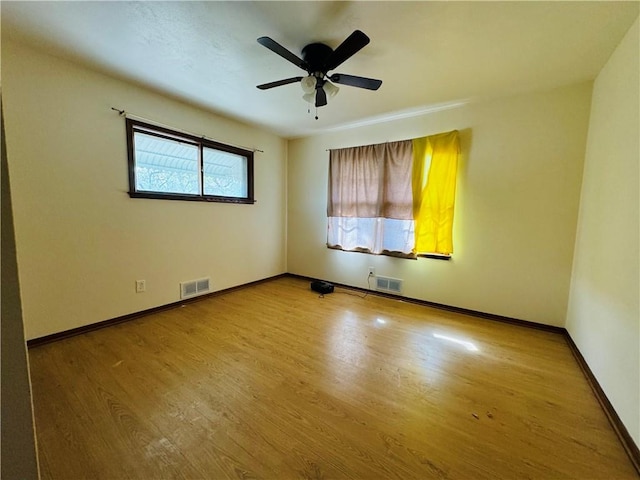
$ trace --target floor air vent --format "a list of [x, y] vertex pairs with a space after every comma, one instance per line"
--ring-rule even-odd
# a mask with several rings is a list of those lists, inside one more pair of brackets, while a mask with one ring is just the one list
[[205, 278], [201, 279], [195, 280], [180, 283], [181, 294], [181, 298], [187, 298], [195, 296], [204, 294], [210, 292], [210, 278]]
[[376, 279], [376, 290], [391, 293], [395, 293], [400, 294], [402, 290], [402, 286], [403, 280], [393, 278], [377, 276]]

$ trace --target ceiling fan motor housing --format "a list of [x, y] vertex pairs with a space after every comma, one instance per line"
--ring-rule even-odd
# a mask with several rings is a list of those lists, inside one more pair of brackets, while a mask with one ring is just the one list
[[310, 75], [318, 76], [318, 73], [322, 74], [322, 78], [326, 74], [325, 65], [326, 65], [326, 61], [333, 52], [333, 48], [321, 43], [313, 43], [305, 46], [302, 50], [302, 58], [308, 66], [307, 70]]

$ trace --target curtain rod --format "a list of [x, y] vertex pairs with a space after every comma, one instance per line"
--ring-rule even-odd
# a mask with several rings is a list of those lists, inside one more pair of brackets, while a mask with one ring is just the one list
[[325, 149], [325, 151], [329, 152], [332, 150], [337, 150], [353, 148], [364, 147], [374, 146], [379, 145], [393, 143], [408, 141], [413, 140], [411, 139], [404, 139], [402, 140], [394, 140], [382, 142], [371, 144], [354, 146], [348, 147], [344, 147], [329, 149]]
[[[204, 135], [198, 134], [181, 129], [152, 120], [126, 111], [122, 109], [111, 107], [111, 110], [118, 112], [119, 115], [126, 118], [134, 118], [155, 124], [155, 125], [173, 130], [196, 137], [222, 143], [218, 140]], [[255, 148], [246, 147], [241, 145], [231, 144], [227, 142], [223, 142], [228, 145], [256, 152], [264, 153], [264, 151], [259, 149]]]
[[324, 151], [338, 150], [351, 148], [366, 147], [379, 145], [392, 143], [396, 143], [410, 141], [421, 138], [431, 137], [453, 133], [459, 131], [456, 129], [449, 131], [435, 134], [427, 135], [421, 137], [417, 137], [409, 139], [394, 140], [376, 143], [372, 144], [347, 147], [328, 149]]

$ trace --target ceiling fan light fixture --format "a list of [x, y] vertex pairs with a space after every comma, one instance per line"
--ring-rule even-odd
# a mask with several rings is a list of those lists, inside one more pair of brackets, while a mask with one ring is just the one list
[[339, 91], [339, 87], [338, 87], [330, 82], [329, 81], [325, 81], [323, 88], [329, 97], [332, 98], [336, 96]]
[[370, 40], [362, 31], [356, 30], [335, 49], [321, 43], [312, 43], [305, 46], [302, 50], [302, 59], [269, 37], [261, 37], [257, 39], [258, 43], [308, 73], [306, 77], [298, 76], [256, 86], [262, 90], [266, 90], [288, 84], [299, 82], [304, 93], [302, 97], [304, 101], [315, 104], [316, 109], [327, 105], [329, 99], [336, 96], [340, 89], [335, 84], [345, 85], [372, 90], [377, 90], [383, 81], [364, 77], [336, 73], [329, 76], [328, 72], [333, 70], [350, 58], [368, 44]]
[[301, 81], [302, 90], [307, 94], [313, 94], [315, 91], [317, 80], [315, 76], [311, 75], [308, 76], [303, 78]]

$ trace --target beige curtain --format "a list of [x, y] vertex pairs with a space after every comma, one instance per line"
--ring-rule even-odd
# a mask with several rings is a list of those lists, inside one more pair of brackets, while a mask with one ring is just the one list
[[329, 183], [327, 217], [383, 218], [409, 220], [413, 218], [412, 173], [412, 141], [403, 141], [333, 150], [330, 151]]

